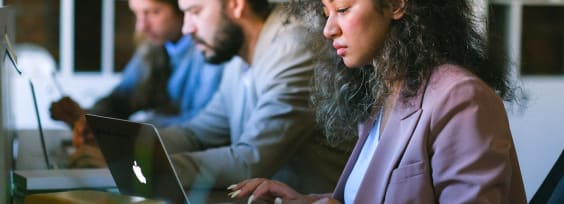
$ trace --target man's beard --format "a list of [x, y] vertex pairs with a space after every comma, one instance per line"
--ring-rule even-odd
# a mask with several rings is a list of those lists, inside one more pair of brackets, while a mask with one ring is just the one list
[[211, 54], [202, 53], [204, 54], [205, 61], [211, 64], [220, 64], [229, 61], [233, 56], [237, 55], [243, 44], [244, 40], [244, 35], [241, 27], [232, 21], [229, 17], [222, 13], [222, 19], [219, 26], [219, 29], [213, 39], [213, 43], [206, 43], [203, 39], [193, 35], [193, 40], [198, 43], [203, 45], [211, 49]]

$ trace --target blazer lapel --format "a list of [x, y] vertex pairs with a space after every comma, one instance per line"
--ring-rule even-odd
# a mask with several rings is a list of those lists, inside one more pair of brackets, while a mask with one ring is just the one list
[[396, 102], [396, 106], [391, 114], [386, 127], [384, 127], [378, 146], [371, 161], [360, 161], [363, 162], [370, 162], [366, 175], [365, 175], [359, 191], [356, 197], [355, 203], [383, 203], [386, 191], [392, 171], [396, 168], [405, 151], [406, 147], [410, 140], [414, 130], [419, 120], [422, 110], [421, 111], [422, 93], [406, 101], [405, 99], [400, 97]]
[[357, 160], [361, 150], [375, 121], [378, 116], [378, 113], [374, 113], [369, 119], [364, 122], [359, 124], [358, 129], [358, 134], [359, 138], [347, 162], [335, 189], [332, 197], [340, 201], [344, 201], [344, 188], [353, 167]]

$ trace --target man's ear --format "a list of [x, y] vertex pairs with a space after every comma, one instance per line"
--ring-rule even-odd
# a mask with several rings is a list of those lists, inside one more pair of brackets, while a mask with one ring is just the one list
[[241, 18], [245, 9], [247, 3], [246, 1], [248, 0], [228, 0], [227, 7], [228, 11], [232, 16], [234, 18]]
[[405, 13], [406, 5], [408, 0], [394, 0], [392, 4], [393, 9], [392, 14], [392, 19], [397, 20], [401, 19]]

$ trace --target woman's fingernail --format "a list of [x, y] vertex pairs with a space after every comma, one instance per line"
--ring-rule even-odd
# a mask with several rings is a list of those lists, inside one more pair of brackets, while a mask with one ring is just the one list
[[242, 190], [238, 190], [236, 191], [231, 193], [230, 197], [233, 198], [235, 198], [241, 191]]
[[251, 204], [253, 201], [254, 195], [251, 195], [248, 200], [248, 204]]
[[233, 184], [229, 186], [228, 185], [227, 190], [230, 190], [238, 186], [236, 185], [238, 184]]

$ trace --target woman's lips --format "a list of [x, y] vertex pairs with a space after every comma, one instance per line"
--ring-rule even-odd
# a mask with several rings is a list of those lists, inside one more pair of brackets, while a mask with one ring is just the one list
[[333, 47], [336, 49], [337, 55], [341, 56], [341, 57], [345, 55], [346, 53], [346, 46], [339, 45], [337, 44], [333, 44]]
[[346, 48], [340, 48], [338, 49], [337, 50], [337, 54], [342, 57], [343, 56], [346, 54]]

